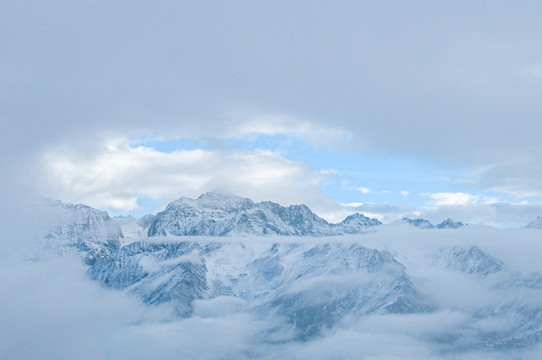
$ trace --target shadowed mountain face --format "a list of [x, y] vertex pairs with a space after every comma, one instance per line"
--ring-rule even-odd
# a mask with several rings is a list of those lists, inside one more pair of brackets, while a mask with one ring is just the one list
[[362, 233], [370, 227], [382, 224], [376, 219], [370, 219], [361, 214], [353, 214], [340, 223], [332, 224], [314, 214], [306, 205], [294, 205], [286, 207], [268, 201], [255, 203], [248, 199], [235, 196], [212, 193], [207, 193], [196, 199], [182, 198], [169, 204], [164, 211], [158, 213], [148, 228], [148, 236], [161, 236], [174, 235], [178, 236], [193, 235], [225, 236], [230, 235], [250, 235], [321, 236]]
[[333, 244], [281, 243], [253, 246], [249, 243], [220, 243], [204, 242], [138, 242], [122, 247], [113, 256], [104, 257], [89, 268], [90, 277], [116, 289], [128, 288], [149, 304], [171, 303], [180, 316], [190, 316], [192, 301], [196, 299], [208, 299], [220, 296], [234, 296], [246, 300], [247, 310], [263, 315], [277, 314], [296, 327], [299, 337], [306, 338], [317, 335], [323, 327], [331, 328], [347, 315], [363, 316], [370, 314], [427, 312], [433, 309], [429, 301], [416, 290], [402, 265], [396, 261], [390, 253], [367, 248], [357, 245]]

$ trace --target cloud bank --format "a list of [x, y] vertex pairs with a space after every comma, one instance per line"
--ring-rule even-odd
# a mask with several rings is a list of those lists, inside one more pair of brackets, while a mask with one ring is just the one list
[[540, 91], [540, 28], [538, 3], [480, 5], [462, 1], [449, 5], [419, 1], [407, 4], [348, 2], [340, 5], [279, 2], [262, 6], [227, 6], [218, 2], [193, 5], [170, 3], [153, 7], [142, 1], [94, 5], [60, 1], [54, 4], [5, 4], [3, 19], [6, 29], [0, 36], [2, 58], [0, 95], [4, 101], [0, 111], [5, 127], [1, 137], [6, 149], [17, 149], [18, 154], [34, 155], [53, 142], [105, 133], [133, 136], [143, 133], [164, 137], [246, 136], [254, 132], [270, 134], [296, 133], [346, 149], [412, 155], [425, 160], [459, 164], [476, 173], [479, 187], [506, 192], [514, 196], [540, 196], [541, 158]]
[[94, 206], [126, 211], [135, 210], [138, 206], [138, 198], [161, 199], [168, 202], [181, 196], [191, 196], [196, 197], [205, 192], [212, 191], [238, 194], [259, 201], [271, 199], [287, 205], [303, 203], [320, 210], [335, 206], [335, 201], [323, 194], [317, 185], [323, 176], [306, 164], [288, 160], [273, 152], [261, 150], [256, 151], [187, 150], [164, 153], [144, 146], [132, 147], [126, 141], [104, 143], [102, 148], [89, 153], [76, 148], [69, 152], [64, 151], [46, 153], [40, 178], [49, 180], [41, 183], [43, 192], [49, 196], [71, 202], [81, 202]]
[[[3, 252], [0, 258], [0, 304], [4, 312], [0, 328], [0, 356], [12, 359], [89, 359], [99, 357], [105, 359], [144, 359], [188, 357], [202, 359], [268, 359], [285, 358], [308, 359], [345, 359], [352, 358], [377, 359], [505, 359], [510, 358], [537, 359], [541, 353], [541, 346], [498, 351], [478, 348], [470, 341], [480, 331], [504, 330], [516, 326], [517, 319], [513, 313], [487, 319], [471, 320], [472, 313], [487, 306], [493, 309], [519, 296], [528, 305], [540, 307], [540, 289], [522, 289], [520, 296], [495, 287], [505, 276], [497, 274], [485, 278], [439, 267], [430, 255], [436, 250], [453, 246], [469, 247], [476, 244], [488, 254], [502, 260], [507, 268], [525, 275], [542, 269], [537, 255], [542, 251], [537, 230], [500, 230], [484, 227], [476, 227], [446, 231], [424, 231], [402, 225], [384, 227], [375, 233], [349, 237], [319, 238], [245, 238], [215, 239], [223, 242], [246, 241], [246, 251], [265, 249], [275, 243], [309, 242], [312, 246], [328, 243], [355, 243], [372, 248], [391, 251], [404, 264], [416, 287], [439, 306], [435, 312], [416, 314], [379, 314], [361, 317], [347, 316], [334, 327], [307, 341], [298, 341], [280, 317], [256, 315], [249, 311], [244, 300], [231, 296], [195, 301], [193, 315], [188, 318], [177, 318], [169, 306], [145, 306], [130, 292], [107, 289], [88, 279], [83, 265], [77, 257], [69, 254], [61, 257], [43, 253], [32, 261], [27, 257], [13, 257], [11, 252]], [[349, 276], [317, 276], [292, 291], [321, 289], [326, 291], [370, 280], [375, 274], [362, 273]], [[28, 241], [26, 237], [14, 237], [20, 242]], [[209, 241], [214, 239], [191, 239], [188, 241]], [[453, 348], [446, 340], [456, 339]]]

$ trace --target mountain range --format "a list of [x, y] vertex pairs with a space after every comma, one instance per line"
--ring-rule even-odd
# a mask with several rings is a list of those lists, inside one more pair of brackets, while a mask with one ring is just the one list
[[183, 197], [167, 205], [166, 209], [155, 216], [150, 223], [147, 236], [162, 236], [173, 235], [177, 236], [194, 235], [222, 236], [229, 235], [270, 235], [293, 236], [324, 236], [361, 233], [373, 226], [382, 225], [378, 219], [371, 219], [359, 213], [352, 214], [338, 224], [331, 224], [316, 215], [305, 205], [292, 205], [287, 207], [268, 201], [256, 203], [249, 199], [236, 196], [213, 193], [206, 193], [195, 199]]
[[419, 218], [415, 219], [406, 218], [406, 217], [401, 220], [420, 229], [456, 229], [462, 227], [466, 225], [461, 222], [456, 222], [449, 218], [436, 225], [434, 225], [430, 222], [428, 220]]
[[[315, 215], [304, 205], [284, 207], [271, 202], [256, 203], [236, 196], [207, 193], [196, 199], [182, 198], [169, 204], [163, 212], [139, 219], [124, 217], [111, 218], [107, 213], [87, 206], [50, 202], [51, 209], [58, 214], [57, 222], [44, 237], [45, 245], [61, 253], [74, 251], [87, 264], [87, 276], [109, 288], [131, 293], [144, 303], [155, 306], [166, 305], [173, 307], [178, 317], [191, 317], [196, 301], [224, 298], [236, 300], [245, 312], [258, 317], [278, 319], [294, 333], [294, 338], [303, 341], [318, 337], [349, 319], [381, 315], [431, 314], [443, 310], [438, 300], [420, 288], [419, 272], [411, 272], [414, 261], [395, 251], [373, 248], [363, 244], [368, 229], [382, 223], [357, 213], [336, 224], [331, 224]], [[442, 271], [483, 287], [488, 294], [509, 294], [490, 307], [470, 305], [470, 314], [459, 327], [442, 332], [427, 340], [442, 344], [454, 349], [504, 349], [534, 346], [542, 341], [542, 305], [524, 298], [522, 294], [542, 289], [542, 274], [534, 273], [523, 275], [508, 268], [506, 264], [478, 247], [462, 245], [444, 246], [428, 252], [423, 259], [434, 272]], [[515, 319], [509, 326], [497, 328], [479, 327], [479, 323], [496, 323], [507, 317]], [[413, 225], [423, 228], [433, 228], [432, 224], [423, 219], [409, 220]], [[448, 219], [435, 228], [458, 227], [456, 223]], [[344, 240], [327, 240], [326, 235], [344, 235]], [[125, 236], [122, 229], [131, 228], [130, 236]], [[472, 335], [467, 338], [460, 337], [465, 330]], [[282, 237], [264, 237], [260, 235], [286, 235]], [[286, 329], [280, 326], [275, 331], [282, 332]]]

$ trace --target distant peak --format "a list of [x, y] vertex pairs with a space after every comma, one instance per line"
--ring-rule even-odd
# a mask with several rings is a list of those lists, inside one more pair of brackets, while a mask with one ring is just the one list
[[435, 227], [432, 223], [425, 219], [420, 218], [412, 219], [405, 217], [401, 220], [409, 224], [422, 229], [431, 229]]
[[523, 228], [542, 229], [542, 216], [537, 216], [537, 218], [526, 225]]
[[436, 225], [436, 228], [441, 229], [445, 229], [449, 228], [454, 229], [465, 226], [465, 224], [461, 222], [456, 222], [451, 219], [452, 218], [447, 218], [447, 219], [440, 223], [441, 224]]
[[405, 217], [401, 220], [409, 224], [417, 227], [423, 229], [434, 229], [432, 228], [441, 229], [456, 229], [466, 225], [461, 222], [456, 222], [449, 218], [434, 226], [432, 223], [425, 219], [420, 218], [412, 219]]
[[352, 227], [356, 228], [363, 227], [380, 225], [382, 224], [378, 219], [374, 218], [370, 218], [360, 213], [355, 213], [346, 217], [342, 222], [337, 225], [342, 226]]

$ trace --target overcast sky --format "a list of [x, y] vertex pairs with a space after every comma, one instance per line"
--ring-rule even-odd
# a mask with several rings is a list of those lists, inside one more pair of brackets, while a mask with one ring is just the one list
[[242, 2], [119, 1], [108, 3], [89, 1], [22, 2], [2, 1], [0, 16], [0, 114], [3, 170], [17, 176], [1, 180], [7, 195], [22, 187], [66, 201], [82, 202], [120, 214], [140, 215], [160, 210], [165, 203], [183, 195], [196, 196], [206, 191], [230, 192], [260, 200], [273, 200], [282, 204], [305, 203], [329, 220], [337, 220], [349, 212], [360, 211], [387, 221], [409, 214], [420, 214], [435, 221], [451, 216], [458, 220], [519, 227], [542, 214], [542, 23], [542, 5], [537, 1], [424, 1], [332, 2], [304, 1]]

